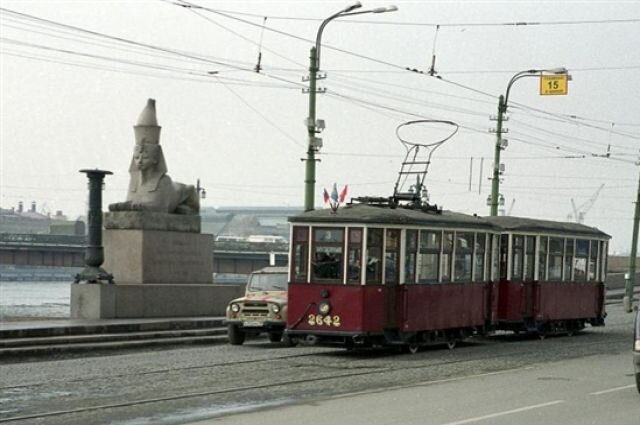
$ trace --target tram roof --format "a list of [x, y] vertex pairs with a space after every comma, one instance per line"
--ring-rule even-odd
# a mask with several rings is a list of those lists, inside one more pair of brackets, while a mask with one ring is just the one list
[[385, 206], [375, 206], [363, 204], [352, 204], [339, 208], [335, 213], [330, 209], [321, 209], [309, 211], [289, 218], [291, 223], [346, 223], [413, 225], [458, 228], [469, 228], [493, 231], [544, 233], [552, 234], [557, 233], [609, 239], [609, 235], [596, 228], [576, 223], [554, 221], [520, 217], [506, 216], [485, 217], [444, 210], [440, 213], [426, 212], [422, 210], [398, 207], [392, 208]]
[[399, 207], [393, 208], [386, 206], [375, 206], [363, 204], [351, 204], [340, 208], [335, 213], [329, 209], [322, 209], [310, 211], [288, 218], [291, 223], [309, 223], [313, 222], [324, 223], [356, 223], [371, 224], [375, 223], [384, 224], [413, 225], [420, 225], [442, 227], [453, 227], [476, 228], [491, 230], [495, 227], [482, 217], [450, 211], [442, 211], [441, 213], [427, 212], [417, 209], [412, 209]]
[[577, 223], [546, 220], [508, 216], [489, 216], [484, 218], [502, 231], [517, 232], [552, 233], [574, 234], [577, 235], [601, 238], [610, 239], [610, 235], [596, 228]]

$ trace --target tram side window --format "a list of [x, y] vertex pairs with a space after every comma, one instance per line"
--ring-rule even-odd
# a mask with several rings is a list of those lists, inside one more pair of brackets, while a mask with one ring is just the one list
[[590, 240], [590, 254], [589, 259], [590, 257], [588, 268], [588, 281], [592, 281], [597, 279], [596, 273], [597, 269], [596, 268], [597, 264], [598, 250], [598, 241], [594, 240]]
[[385, 284], [397, 284], [399, 280], [400, 250], [400, 230], [396, 229], [387, 229], [386, 234], [385, 245]]
[[520, 235], [513, 235], [512, 256], [512, 267], [511, 280], [522, 280], [523, 276], [524, 245], [524, 236]]
[[508, 257], [508, 241], [509, 235], [501, 235], [500, 238], [500, 279], [507, 279], [507, 275], [508, 263], [507, 259]]
[[348, 263], [347, 276], [347, 283], [352, 284], [360, 284], [361, 278], [361, 269], [362, 247], [362, 236], [363, 232], [362, 228], [350, 228], [348, 235], [348, 252], [347, 259]]
[[456, 240], [454, 266], [454, 277], [455, 281], [471, 281], [472, 263], [472, 258], [474, 242], [474, 233], [468, 232], [456, 232]]
[[486, 245], [487, 235], [483, 233], [476, 233], [475, 254], [475, 261], [474, 265], [475, 269], [474, 278], [475, 281], [481, 281], [485, 280], [485, 259]]
[[563, 258], [564, 246], [564, 239], [558, 238], [549, 238], [549, 260], [548, 279], [558, 281], [562, 279]]
[[418, 283], [433, 283], [438, 281], [438, 273], [440, 261], [441, 243], [441, 239], [442, 235], [440, 231], [430, 231], [422, 230], [420, 233], [419, 265]]
[[441, 282], [451, 282], [451, 275], [453, 247], [453, 232], [443, 232], [442, 246], [441, 267]]
[[564, 271], [563, 280], [567, 281], [571, 281], [573, 278], [572, 272], [574, 255], [575, 240], [571, 238], [567, 238], [565, 246]]
[[539, 263], [538, 264], [538, 280], [543, 281], [547, 280], [546, 272], [547, 258], [547, 253], [548, 237], [540, 237], [540, 244], [538, 248]]
[[405, 257], [405, 283], [416, 283], [416, 266], [417, 244], [418, 234], [417, 230], [406, 230]]
[[607, 268], [607, 253], [608, 255], [607, 246], [607, 242], [602, 241], [600, 245], [601, 246], [600, 261], [600, 274], [599, 278], [601, 282], [606, 280]]
[[535, 260], [535, 237], [531, 236], [526, 236], [525, 239], [525, 280], [534, 280]]
[[489, 278], [491, 280], [495, 280], [499, 278], [500, 264], [500, 235], [490, 235], [490, 254], [491, 272]]
[[366, 271], [366, 284], [382, 284], [382, 265], [381, 261], [382, 255], [382, 250], [383, 230], [379, 228], [370, 228], [367, 232], [367, 239], [366, 256], [367, 260]]
[[313, 228], [313, 249], [312, 256], [313, 260], [312, 277], [314, 279], [332, 282], [342, 282], [343, 268], [343, 260], [344, 228]]
[[307, 282], [308, 242], [309, 231], [308, 227], [293, 227], [293, 265], [292, 263], [293, 270], [293, 282]]
[[585, 281], [587, 276], [587, 263], [589, 251], [589, 240], [576, 239], [576, 249], [575, 256], [573, 264], [574, 276], [574, 281]]

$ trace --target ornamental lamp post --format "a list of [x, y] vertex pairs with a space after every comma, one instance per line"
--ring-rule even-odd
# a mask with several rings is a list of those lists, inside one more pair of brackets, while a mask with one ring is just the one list
[[87, 283], [99, 283], [106, 280], [111, 284], [113, 283], [113, 275], [104, 270], [101, 266], [104, 260], [104, 252], [102, 244], [102, 193], [105, 176], [114, 174], [110, 171], [95, 169], [84, 169], [79, 171], [87, 175], [89, 182], [89, 199], [88, 222], [88, 243], [85, 254], [85, 266], [83, 270], [75, 276], [74, 283], [86, 282]]
[[305, 124], [308, 130], [308, 146], [305, 170], [305, 189], [304, 208], [306, 212], [314, 209], [315, 180], [316, 170], [316, 161], [315, 154], [322, 146], [322, 138], [315, 136], [325, 128], [324, 120], [316, 120], [316, 93], [326, 91], [316, 89], [316, 81], [326, 77], [318, 74], [320, 67], [320, 59], [321, 41], [323, 30], [330, 21], [340, 17], [372, 13], [381, 13], [392, 12], [398, 10], [397, 6], [380, 7], [369, 10], [353, 12], [353, 10], [363, 7], [359, 1], [347, 7], [325, 19], [321, 24], [317, 32], [316, 41], [315, 46], [310, 48], [309, 83], [309, 90], [303, 89], [303, 92], [309, 92], [309, 114]]
[[500, 151], [506, 148], [502, 139], [504, 114], [507, 112], [509, 95], [512, 85], [518, 80], [525, 77], [538, 76], [547, 73], [555, 75], [564, 75], [568, 74], [568, 70], [562, 66], [558, 68], [544, 69], [532, 69], [519, 72], [514, 75], [510, 80], [507, 86], [505, 94], [499, 96], [496, 136], [492, 182], [492, 188], [490, 198], [490, 215], [494, 217], [498, 215], [500, 175], [502, 171], [500, 163]]

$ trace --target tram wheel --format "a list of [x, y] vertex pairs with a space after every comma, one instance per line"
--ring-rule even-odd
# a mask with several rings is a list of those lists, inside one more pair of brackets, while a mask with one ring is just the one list
[[299, 339], [296, 337], [290, 336], [286, 334], [285, 334], [282, 339], [282, 341], [286, 346], [293, 347], [297, 346], [299, 342]]
[[569, 321], [566, 325], [566, 332], [567, 336], [571, 337], [574, 336], [575, 329], [576, 327], [573, 321]]
[[230, 324], [229, 326], [228, 324], [228, 339], [231, 345], [241, 345], [244, 343], [246, 334], [236, 325], [234, 325]]
[[408, 352], [413, 355], [418, 353], [419, 349], [419, 345], [416, 343], [410, 343], [407, 347]]

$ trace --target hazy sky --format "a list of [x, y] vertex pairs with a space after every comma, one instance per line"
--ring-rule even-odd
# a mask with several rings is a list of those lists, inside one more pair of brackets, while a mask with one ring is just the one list
[[[571, 198], [580, 208], [604, 185], [584, 222], [613, 235], [611, 247], [615, 252], [629, 251], [634, 205], [640, 169], [635, 165], [640, 149], [640, 1], [481, 1], [397, 1], [398, 12], [362, 15], [331, 22], [324, 31], [321, 67], [328, 77], [320, 83], [328, 92], [319, 96], [317, 117], [326, 120], [316, 186], [316, 207], [322, 208], [322, 189], [349, 184], [349, 196], [391, 196], [404, 151], [396, 136], [396, 127], [406, 121], [425, 118], [455, 121], [461, 130], [434, 153], [427, 180], [431, 201], [447, 209], [486, 215], [495, 137], [488, 129], [495, 127], [498, 95], [505, 92], [508, 80], [520, 70], [564, 67], [572, 74], [568, 96], [539, 96], [538, 78], [523, 78], [513, 85], [510, 96], [508, 146], [502, 156], [506, 169], [501, 189], [511, 214], [564, 221], [572, 211]], [[7, 208], [36, 200], [39, 210], [62, 210], [73, 218], [86, 210], [86, 179], [80, 168], [101, 168], [115, 172], [106, 181], [105, 204], [125, 199], [134, 138], [132, 128], [148, 97], [156, 99], [163, 147], [172, 179], [194, 185], [198, 178], [208, 193], [204, 206], [303, 206], [304, 163], [309, 95], [302, 93], [311, 45], [321, 20], [349, 5], [350, 1], [192, 1], [193, 8], [178, 7], [179, 1], [145, 0], [115, 1], [109, 0], [0, 0], [0, 207]], [[444, 136], [447, 128], [421, 125], [401, 134], [426, 144]], [[437, 79], [427, 74], [435, 50]], [[365, 1], [362, 10], [389, 4]], [[254, 72], [260, 50], [262, 72]]]

